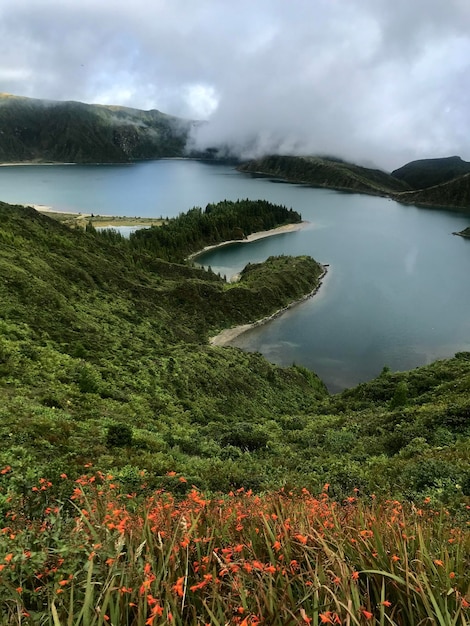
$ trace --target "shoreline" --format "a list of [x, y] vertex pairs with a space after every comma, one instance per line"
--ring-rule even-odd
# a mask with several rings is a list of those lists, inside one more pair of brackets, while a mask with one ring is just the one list
[[260, 231], [249, 235], [242, 239], [229, 240], [205, 247], [197, 252], [193, 253], [186, 258], [187, 261], [195, 260], [198, 257], [211, 250], [238, 243], [250, 243], [257, 240], [285, 233], [294, 232], [298, 231], [306, 227], [310, 222], [302, 220], [301, 222], [283, 225], [266, 231]]
[[323, 283], [322, 282], [328, 271], [329, 264], [320, 264], [323, 270], [318, 278], [318, 282], [315, 288], [307, 294], [275, 312], [269, 316], [260, 319], [248, 324], [245, 324], [222, 330], [221, 332], [214, 336], [209, 338], [209, 345], [219, 347], [229, 347], [233, 341], [241, 335], [250, 330], [274, 320], [290, 309], [313, 297], [319, 290]]
[[[61, 214], [65, 216], [79, 216], [84, 218], [91, 217], [92, 213], [85, 213], [77, 211], [73, 211], [58, 209], [48, 205], [36, 204], [21, 204], [18, 206], [30, 207], [41, 213], [50, 213]], [[101, 216], [104, 217], [112, 217], [110, 216]]]
[[28, 166], [43, 165], [47, 166], [64, 165], [78, 165], [74, 162], [52, 162], [30, 161], [22, 161], [20, 162], [4, 162], [0, 163], [0, 167], [21, 166]]
[[160, 225], [164, 220], [160, 218], [115, 216], [107, 214], [99, 214], [86, 212], [65, 210], [52, 207], [53, 206], [38, 204], [19, 204], [18, 206], [30, 207], [42, 214], [44, 214], [70, 225], [76, 225], [83, 226], [87, 220], [91, 220], [95, 228], [108, 228], [113, 229], [139, 227], [144, 228], [149, 228], [155, 225]]

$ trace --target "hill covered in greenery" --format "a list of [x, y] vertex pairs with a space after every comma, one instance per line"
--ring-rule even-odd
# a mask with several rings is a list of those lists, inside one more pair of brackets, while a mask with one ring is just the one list
[[401, 193], [395, 196], [396, 200], [405, 204], [411, 204], [419, 206], [423, 206], [449, 208], [463, 210], [466, 212], [470, 211], [470, 174], [466, 174], [450, 181], [421, 190]]
[[[0, 400], [0, 467], [11, 468], [0, 476], [0, 505], [6, 504], [9, 491], [35, 497], [31, 490], [45, 474], [56, 484], [68, 485], [58, 479], [65, 470], [71, 481], [82, 473], [84, 464], [93, 463], [97, 471], [111, 471], [127, 489], [140, 482], [144, 471], [148, 488], [164, 487], [184, 492], [190, 484], [210, 491], [304, 486], [317, 491], [328, 481], [333, 495], [342, 497], [355, 487], [364, 492], [400, 495], [412, 499], [426, 496], [461, 509], [470, 494], [470, 404], [470, 354], [463, 353], [452, 359], [404, 373], [384, 372], [375, 380], [333, 397], [314, 373], [302, 367], [281, 368], [267, 362], [261, 355], [209, 346], [208, 338], [224, 328], [257, 320], [314, 290], [324, 269], [308, 257], [268, 259], [265, 264], [248, 266], [237, 284], [229, 284], [211, 272], [164, 260], [165, 248], [150, 250], [139, 237], [127, 240], [116, 234], [71, 229], [31, 209], [0, 204]], [[179, 216], [172, 228], [185, 230], [186, 216]], [[236, 203], [223, 203], [219, 211], [236, 211]], [[211, 206], [207, 216], [217, 214], [219, 205]], [[249, 205], [240, 202], [241, 217]]]
[[[457, 157], [446, 159], [432, 159], [413, 162], [395, 171], [390, 175], [384, 172], [359, 166], [330, 158], [285, 156], [274, 155], [242, 164], [237, 168], [243, 172], [276, 177], [287, 181], [346, 191], [391, 197], [399, 202], [418, 206], [456, 209], [470, 211], [470, 172], [470, 165]], [[424, 187], [413, 187], [421, 184]]]
[[238, 167], [239, 171], [277, 177], [288, 181], [340, 190], [346, 190], [377, 195], [384, 195], [409, 189], [407, 183], [397, 179], [381, 170], [366, 168], [337, 159], [318, 157], [307, 157], [272, 155], [243, 164]]
[[470, 163], [462, 160], [459, 156], [452, 156], [452, 157], [428, 159], [417, 160], [409, 163], [393, 171], [392, 176], [404, 181], [413, 189], [418, 190], [436, 186], [447, 182], [470, 173]]
[[131, 239], [133, 245], [147, 250], [158, 256], [171, 261], [182, 261], [186, 257], [199, 251], [205, 247], [219, 244], [223, 242], [246, 239], [248, 235], [288, 224], [301, 223], [301, 217], [298, 212], [280, 205], [275, 205], [267, 201], [259, 200], [255, 203], [249, 200], [239, 200], [235, 201], [224, 201], [217, 204], [209, 204], [203, 209], [196, 207], [180, 215], [177, 220], [170, 220], [161, 226], [148, 229], [139, 229], [132, 234]]
[[64, 102], [40, 100], [0, 94], [0, 162], [20, 162], [24, 161], [82, 163], [121, 162], [183, 155], [188, 133], [191, 125], [189, 121], [166, 115], [156, 110], [145, 111], [123, 107], [86, 104], [78, 102]]

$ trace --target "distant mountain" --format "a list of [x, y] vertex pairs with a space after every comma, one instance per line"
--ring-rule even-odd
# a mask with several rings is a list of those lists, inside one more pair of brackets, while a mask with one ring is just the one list
[[237, 168], [241, 171], [272, 176], [295, 182], [340, 190], [345, 190], [376, 195], [387, 195], [411, 189], [408, 184], [380, 170], [367, 168], [329, 157], [304, 157], [272, 155], [243, 164]]
[[448, 182], [424, 189], [402, 193], [395, 196], [396, 200], [405, 204], [410, 204], [422, 206], [453, 208], [470, 211], [470, 174], [466, 174]]
[[406, 182], [412, 189], [424, 189], [450, 181], [466, 174], [470, 173], [470, 163], [462, 160], [459, 156], [452, 156], [452, 157], [428, 159], [418, 160], [411, 162], [392, 172], [392, 176]]
[[68, 102], [48, 101], [0, 94], [0, 162], [36, 161], [41, 162], [122, 162], [145, 159], [179, 156], [183, 154], [191, 122], [164, 114], [156, 110], [144, 111], [126, 107], [86, 104], [72, 101]]

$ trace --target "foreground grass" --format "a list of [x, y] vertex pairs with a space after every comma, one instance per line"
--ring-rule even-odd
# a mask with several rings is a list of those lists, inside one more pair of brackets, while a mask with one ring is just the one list
[[[181, 501], [164, 490], [145, 496], [147, 478], [144, 471], [134, 493], [123, 492], [113, 476], [99, 473], [80, 476], [68, 498], [69, 482], [64, 473], [61, 501], [51, 496], [52, 484], [44, 478], [28, 494], [10, 499], [0, 543], [0, 614], [2, 624], [92, 625], [227, 624], [393, 624], [411, 626], [421, 624], [469, 624], [469, 599], [470, 531], [464, 520], [457, 526], [445, 510], [433, 511], [425, 501], [421, 508], [394, 501], [377, 502], [374, 498], [351, 497], [340, 503], [329, 499], [328, 487], [317, 497], [304, 490], [296, 494], [281, 491], [260, 497], [244, 490], [209, 498], [192, 488]], [[180, 483], [187, 486], [184, 476], [173, 476]], [[12, 471], [5, 466], [4, 477]]]

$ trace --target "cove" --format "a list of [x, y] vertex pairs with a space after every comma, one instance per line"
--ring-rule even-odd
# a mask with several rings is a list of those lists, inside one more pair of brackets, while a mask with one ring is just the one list
[[257, 262], [276, 254], [308, 254], [330, 267], [321, 289], [313, 298], [292, 308], [280, 317], [237, 338], [234, 344], [246, 350], [258, 351], [280, 365], [302, 364], [314, 370], [325, 382], [332, 393], [377, 376], [385, 365], [395, 370], [410, 369], [470, 348], [470, 289], [468, 285], [470, 241], [451, 235], [470, 225], [470, 217], [458, 212], [404, 206], [384, 198], [330, 191], [274, 181], [239, 173], [233, 167], [185, 160], [164, 160], [130, 165], [0, 167], [0, 199], [10, 202], [52, 205], [57, 209], [145, 217], [172, 216], [196, 206], [227, 199], [262, 198], [288, 206], [300, 212], [309, 223], [305, 229], [244, 244], [234, 244], [208, 252], [197, 261], [226, 276], [236, 273], [248, 262]]

